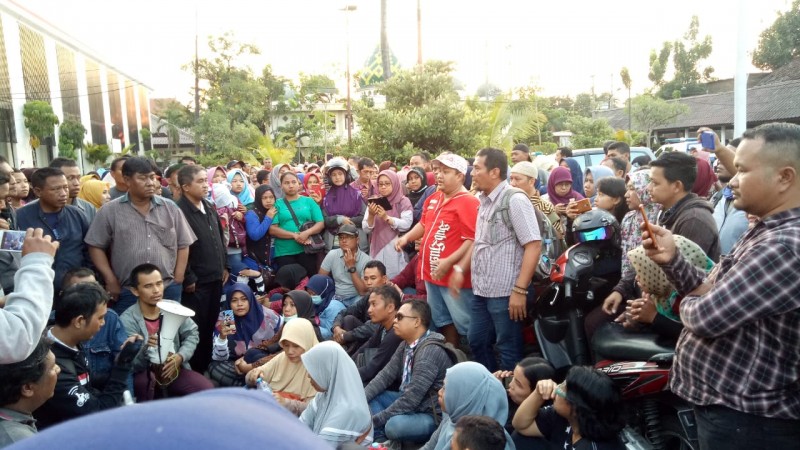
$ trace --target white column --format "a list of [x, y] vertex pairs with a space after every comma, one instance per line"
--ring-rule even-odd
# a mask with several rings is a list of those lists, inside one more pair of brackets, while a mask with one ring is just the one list
[[[125, 140], [126, 145], [131, 145], [133, 142], [129, 142], [128, 123], [127, 106], [126, 102], [125, 87], [125, 78], [120, 74], [117, 75], [118, 85], [118, 93], [120, 100], [122, 120], [123, 134], [125, 137], [124, 142]], [[110, 91], [109, 95], [114, 95], [114, 93]]]
[[91, 127], [90, 105], [89, 100], [89, 93], [86, 74], [86, 65], [84, 56], [79, 53], [74, 53], [76, 75], [77, 81], [77, 93], [79, 102], [80, 118], [81, 123], [87, 131], [85, 142], [89, 142], [94, 143], [92, 138]]
[[113, 150], [113, 144], [112, 125], [110, 113], [110, 107], [108, 87], [108, 83], [106, 67], [102, 64], [98, 64], [99, 67], [102, 99], [104, 116], [105, 131], [108, 148]]
[[738, 0], [737, 31], [736, 72], [734, 78], [734, 136], [741, 136], [747, 128], [747, 85], [749, 61], [747, 54], [747, 35], [749, 20], [751, 20], [747, 15], [747, 2], [744, 0]]
[[0, 13], [2, 21], [11, 96], [11, 100], [14, 118], [16, 140], [13, 165], [17, 167], [32, 167], [32, 154], [29, 142], [29, 134], [24, 125], [23, 107], [26, 101], [19, 32], [19, 27], [15, 18], [6, 14]]
[[145, 150], [143, 144], [143, 140], [141, 134], [142, 126], [140, 113], [141, 111], [141, 106], [139, 100], [139, 89], [143, 88], [135, 82], [133, 82], [134, 98], [135, 111], [137, 134], [137, 140], [138, 144], [137, 151], [138, 154], [143, 155]]
[[58, 137], [60, 124], [64, 121], [63, 107], [62, 103], [61, 94], [59, 72], [58, 61], [55, 41], [47, 35], [43, 35], [45, 52], [46, 64], [48, 76], [51, 104], [53, 111], [59, 119], [59, 124], [55, 127], [53, 143], [54, 147], [53, 152], [54, 157], [58, 157]]

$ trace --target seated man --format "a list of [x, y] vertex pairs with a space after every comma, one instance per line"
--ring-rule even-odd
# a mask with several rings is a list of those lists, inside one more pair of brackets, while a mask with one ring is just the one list
[[[376, 442], [387, 439], [398, 441], [426, 442], [436, 429], [441, 413], [438, 401], [438, 391], [443, 386], [446, 370], [454, 364], [444, 345], [444, 337], [440, 334], [429, 330], [432, 321], [430, 308], [426, 302], [413, 300], [402, 305], [395, 317], [394, 331], [403, 341], [393, 355], [389, 362], [364, 389], [372, 413]], [[399, 391], [389, 391], [389, 387], [396, 382], [400, 383]]]
[[369, 255], [358, 249], [358, 231], [354, 224], [345, 224], [338, 228], [339, 248], [331, 250], [325, 257], [320, 267], [319, 274], [330, 276], [334, 280], [336, 298], [349, 307], [363, 295], [367, 294], [367, 288], [361, 278], [366, 265], [370, 260]]
[[373, 289], [369, 297], [369, 305], [368, 312], [371, 322], [379, 326], [370, 339], [359, 349], [354, 357], [359, 367], [358, 371], [364, 384], [369, 383], [390, 360], [395, 351], [402, 341], [396, 334], [394, 330], [395, 316], [401, 305], [401, 296], [397, 289], [392, 286], [385, 285]]
[[338, 313], [333, 322], [332, 330], [333, 340], [343, 345], [351, 355], [357, 350], [378, 330], [379, 326], [370, 322], [368, 314], [369, 302], [369, 293], [372, 289], [388, 284], [385, 265], [381, 262], [376, 260], [370, 260], [363, 269], [363, 281], [368, 293], [357, 301]]
[[50, 341], [46, 339], [41, 339], [31, 355], [24, 360], [16, 363], [0, 365], [0, 428], [0, 449], [35, 434], [37, 431], [32, 413], [53, 395], [56, 382], [60, 369], [56, 363], [55, 355], [50, 351], [51, 345]]
[[162, 298], [164, 291], [164, 283], [161, 273], [154, 264], [141, 264], [133, 269], [130, 276], [131, 291], [137, 298], [137, 303], [126, 310], [121, 316], [121, 320], [128, 334], [137, 334], [150, 336], [133, 362], [135, 396], [139, 402], [153, 400], [155, 396], [155, 386], [159, 383], [162, 393], [171, 396], [182, 396], [195, 392], [213, 388], [211, 382], [200, 374], [191, 370], [188, 361], [193, 355], [199, 341], [198, 328], [194, 321], [187, 318], [180, 327], [173, 341], [176, 351], [162, 364], [156, 365], [150, 361], [148, 347], [157, 347], [161, 312], [157, 304]]
[[421, 276], [420, 263], [420, 255], [419, 250], [421, 239], [414, 241], [414, 247], [416, 252], [403, 270], [397, 275], [391, 279], [391, 283], [395, 284], [403, 292], [403, 301], [407, 301], [412, 299], [427, 300], [427, 295], [425, 283]]
[[52, 349], [60, 370], [54, 396], [35, 412], [41, 429], [76, 417], [120, 406], [123, 402], [123, 392], [128, 388], [126, 383], [138, 345], [130, 345], [142, 337], [133, 335], [125, 342], [103, 390], [95, 389], [91, 383], [92, 375], [81, 342], [91, 339], [102, 327], [107, 310], [108, 294], [98, 283], [79, 283], [65, 290], [60, 300], [55, 306], [55, 326], [48, 331], [48, 337], [54, 341]]

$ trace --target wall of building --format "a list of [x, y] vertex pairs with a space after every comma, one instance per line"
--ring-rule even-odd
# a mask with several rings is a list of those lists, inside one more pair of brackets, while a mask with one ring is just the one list
[[87, 130], [85, 142], [107, 145], [116, 151], [128, 144], [135, 144], [137, 151], [144, 150], [140, 129], [149, 128], [149, 88], [104, 63], [66, 35], [14, 4], [0, 4], [0, 155], [4, 156], [16, 167], [44, 166], [58, 155], [58, 126], [54, 128], [54, 135], [34, 150], [29, 143], [31, 137], [24, 125], [23, 108], [28, 101], [39, 100], [48, 102], [61, 123], [66, 119], [80, 121]]

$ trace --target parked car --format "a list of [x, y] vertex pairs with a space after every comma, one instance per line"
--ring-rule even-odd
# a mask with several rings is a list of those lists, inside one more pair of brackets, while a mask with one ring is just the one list
[[[597, 148], [593, 148], [573, 150], [573, 158], [577, 160], [581, 167], [582, 171], [585, 171], [587, 167], [599, 165], [605, 158], [603, 148], [599, 147]], [[656, 159], [654, 153], [648, 147], [631, 147], [631, 161], [637, 157], [645, 155], [651, 158], [651, 160]]]
[[661, 146], [655, 151], [656, 158], [665, 152], [679, 151], [687, 153], [693, 148], [702, 149], [702, 144], [695, 139], [690, 139], [685, 141], [672, 143], [667, 143]]

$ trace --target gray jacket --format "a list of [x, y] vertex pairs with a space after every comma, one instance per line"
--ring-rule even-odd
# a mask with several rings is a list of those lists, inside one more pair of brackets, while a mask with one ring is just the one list
[[[190, 370], [189, 360], [193, 355], [199, 341], [199, 335], [198, 328], [194, 321], [188, 318], [182, 324], [177, 334], [174, 339], [174, 343], [178, 353], [183, 357], [183, 361], [182, 368]], [[121, 322], [125, 328], [128, 335], [138, 334], [144, 337], [145, 344], [148, 338], [148, 334], [146, 324], [140, 308], [137, 303], [128, 308], [120, 317]], [[148, 357], [147, 346], [143, 345], [141, 350], [133, 362], [133, 374], [146, 370], [150, 364]]]
[[[417, 344], [416, 349], [421, 349], [417, 355], [415, 351], [410, 381], [399, 398], [386, 409], [373, 416], [373, 422], [375, 426], [383, 426], [389, 418], [398, 415], [412, 413], [425, 413], [434, 416], [435, 421], [440, 418], [441, 412], [438, 402], [438, 391], [443, 385], [446, 372], [453, 364], [448, 353], [440, 347], [435, 345], [428, 345], [422, 348], [425, 340], [436, 340], [444, 343], [444, 338], [440, 333], [430, 332], [427, 336], [423, 336]], [[383, 392], [396, 381], [402, 381], [405, 354], [409, 344], [402, 341], [388, 363], [365, 388], [366, 397], [369, 402]]]

